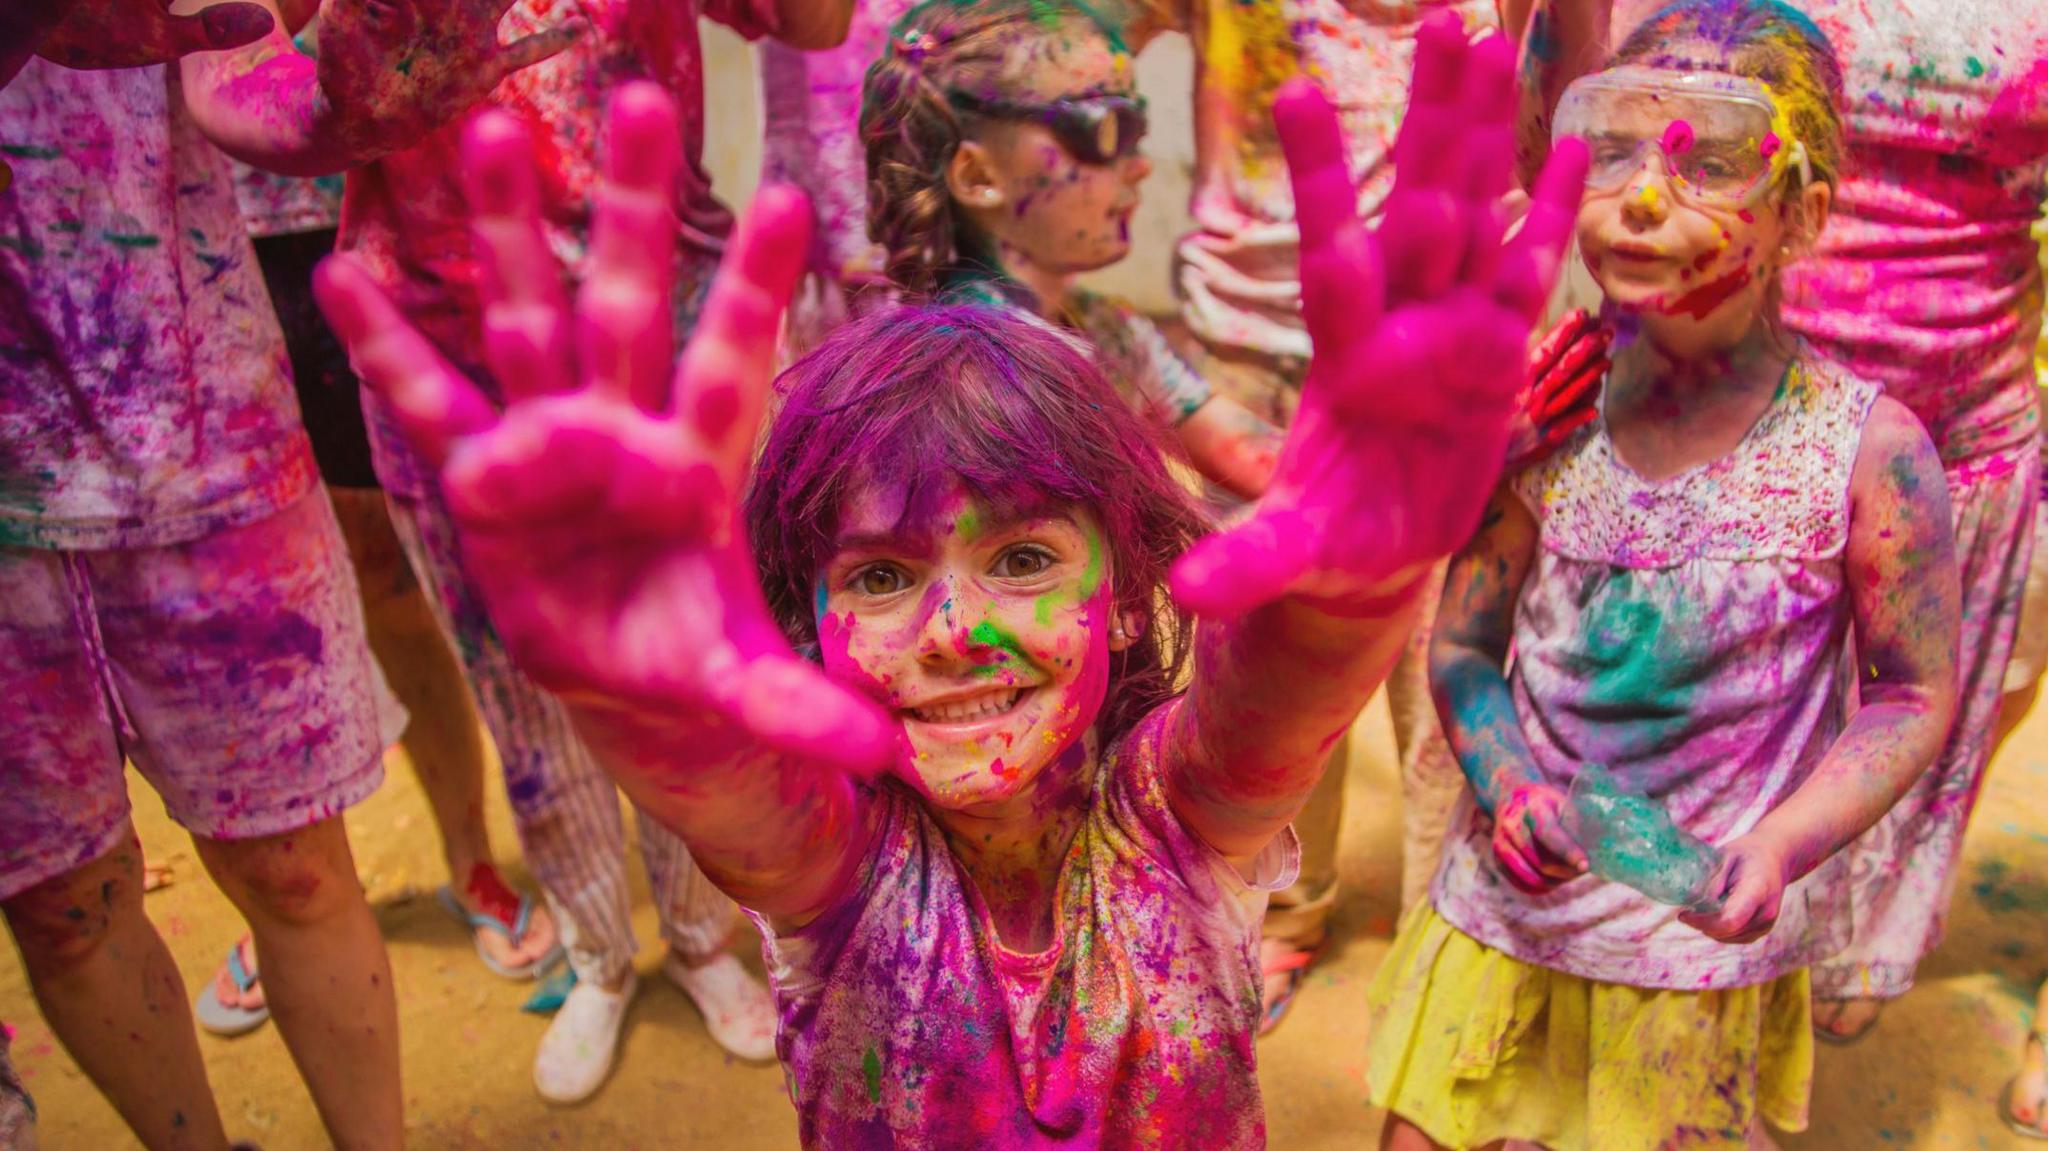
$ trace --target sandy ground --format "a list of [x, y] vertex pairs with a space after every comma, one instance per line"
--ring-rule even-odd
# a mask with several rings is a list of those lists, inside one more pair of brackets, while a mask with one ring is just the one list
[[[592, 1102], [571, 1111], [545, 1108], [530, 1086], [530, 1058], [546, 1021], [517, 1010], [529, 988], [492, 977], [477, 963], [464, 936], [430, 898], [442, 875], [426, 806], [399, 755], [381, 792], [348, 816], [361, 871], [389, 939], [401, 1002], [409, 1144], [422, 1149], [780, 1149], [794, 1146], [794, 1124], [778, 1071], [735, 1064], [715, 1049], [686, 999], [657, 975], [644, 981], [614, 1078]], [[2000, 1148], [2025, 1146], [1997, 1123], [1992, 1105], [2019, 1046], [2048, 947], [2048, 718], [2038, 713], [1995, 764], [1960, 875], [1949, 941], [1923, 968], [1921, 983], [1858, 1048], [1821, 1050], [1812, 1130], [1783, 1140], [1787, 1151]], [[1391, 742], [1383, 708], [1375, 703], [1354, 746], [1343, 867], [1347, 886], [1331, 951], [1310, 977], [1292, 1017], [1260, 1050], [1272, 1145], [1281, 1149], [1370, 1148], [1381, 1116], [1366, 1100], [1362, 1057], [1363, 987], [1387, 947], [1397, 898], [1398, 814]], [[136, 1144], [42, 1024], [12, 950], [0, 958], [0, 1017], [16, 1027], [15, 1059], [40, 1108], [46, 1149], [116, 1151]], [[309, 1151], [328, 1145], [273, 1027], [233, 1041], [201, 1035], [215, 1089], [231, 1133], [275, 1151]], [[137, 821], [150, 859], [171, 866], [172, 883], [146, 897], [195, 993], [241, 927], [152, 793], [135, 783]], [[514, 843], [500, 797], [494, 795], [490, 819], [502, 855]], [[643, 943], [656, 938], [642, 883], [636, 920]], [[653, 972], [660, 953], [648, 942], [641, 955], [643, 975]]]

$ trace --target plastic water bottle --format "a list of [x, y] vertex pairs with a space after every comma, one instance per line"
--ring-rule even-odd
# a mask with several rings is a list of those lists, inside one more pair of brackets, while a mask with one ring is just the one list
[[1624, 788], [1602, 765], [1586, 764], [1581, 767], [1568, 792], [1569, 805], [1576, 824], [1574, 831], [1587, 856], [1591, 873], [1632, 888], [1658, 902], [1695, 911], [1709, 911], [1720, 903], [1718, 894], [1709, 888], [1721, 864], [1721, 851], [1678, 827], [1662, 804], [1644, 794]]

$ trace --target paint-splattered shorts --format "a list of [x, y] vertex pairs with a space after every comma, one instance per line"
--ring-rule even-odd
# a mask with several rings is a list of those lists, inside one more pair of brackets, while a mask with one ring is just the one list
[[0, 894], [3, 899], [76, 868], [113, 848], [128, 822], [124, 755], [160, 793], [172, 817], [198, 837], [233, 840], [283, 833], [325, 820], [371, 794], [382, 780], [379, 695], [352, 570], [326, 494], [318, 488], [267, 519], [168, 547], [75, 552], [0, 547]]

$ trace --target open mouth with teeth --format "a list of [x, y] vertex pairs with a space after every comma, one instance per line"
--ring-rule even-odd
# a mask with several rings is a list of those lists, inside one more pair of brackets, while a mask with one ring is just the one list
[[1004, 688], [978, 693], [968, 697], [958, 698], [906, 709], [912, 718], [927, 724], [959, 725], [976, 723], [997, 718], [1011, 712], [1026, 694], [1026, 689]]

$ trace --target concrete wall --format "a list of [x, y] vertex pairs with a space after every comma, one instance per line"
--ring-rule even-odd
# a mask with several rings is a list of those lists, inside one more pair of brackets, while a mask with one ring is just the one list
[[[1164, 313], [1175, 309], [1168, 277], [1173, 241], [1189, 227], [1186, 207], [1194, 157], [1190, 103], [1192, 61], [1189, 43], [1182, 35], [1159, 36], [1137, 59], [1139, 86], [1149, 103], [1151, 127], [1144, 150], [1154, 163], [1154, 172], [1143, 188], [1144, 202], [1133, 224], [1133, 254], [1120, 264], [1089, 277], [1095, 287], [1124, 296], [1148, 311]], [[707, 118], [706, 162], [720, 196], [735, 207], [745, 202], [757, 184], [760, 166], [760, 107], [755, 50], [725, 27], [704, 23]]]

